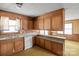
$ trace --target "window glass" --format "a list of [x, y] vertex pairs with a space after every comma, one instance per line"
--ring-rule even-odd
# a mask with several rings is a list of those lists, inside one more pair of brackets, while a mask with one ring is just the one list
[[5, 17], [1, 16], [0, 21], [0, 30], [4, 32], [18, 32], [20, 29], [20, 20], [18, 19], [12, 20], [8, 18], [10, 17]]
[[68, 23], [70, 24], [65, 24], [65, 28], [64, 33], [67, 34], [72, 34], [72, 23]]

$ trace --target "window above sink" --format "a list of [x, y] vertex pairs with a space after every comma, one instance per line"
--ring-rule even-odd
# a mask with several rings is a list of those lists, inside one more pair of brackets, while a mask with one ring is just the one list
[[18, 32], [20, 29], [20, 19], [15, 18], [17, 19], [13, 20], [14, 19], [9, 19], [9, 17], [8, 17], [1, 16], [0, 19], [0, 31], [5, 33], [5, 32], [9, 33], [7, 32]]

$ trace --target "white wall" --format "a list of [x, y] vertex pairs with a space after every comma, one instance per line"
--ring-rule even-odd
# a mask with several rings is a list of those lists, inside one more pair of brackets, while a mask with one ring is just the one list
[[79, 7], [72, 7], [70, 8], [66, 8], [65, 11], [65, 20], [68, 20], [79, 19]]

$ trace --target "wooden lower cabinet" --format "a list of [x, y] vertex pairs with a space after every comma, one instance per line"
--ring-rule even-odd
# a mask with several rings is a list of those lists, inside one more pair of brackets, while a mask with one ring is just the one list
[[36, 37], [36, 45], [39, 46], [40, 46], [40, 38], [38, 37]]
[[48, 40], [44, 38], [37, 37], [35, 43], [36, 41], [36, 45], [40, 47], [48, 50], [57, 55], [61, 55], [62, 57], [63, 53], [63, 45], [64, 44], [60, 43], [54, 41]]
[[40, 38], [40, 47], [45, 48], [45, 39]]
[[33, 43], [32, 47], [34, 47], [36, 44], [36, 37], [33, 37], [32, 40], [32, 45]]
[[24, 42], [23, 38], [19, 38], [15, 39], [15, 43], [14, 46], [15, 53], [20, 51], [23, 50], [24, 46]]
[[51, 46], [52, 48], [52, 50], [51, 51], [56, 54], [59, 55], [63, 55], [63, 44], [58, 43], [56, 42], [52, 42]]
[[49, 40], [45, 40], [45, 49], [49, 50], [50, 52], [51, 50], [51, 41]]
[[0, 55], [3, 56], [11, 55], [16, 52], [18, 52], [24, 49], [24, 41], [23, 43], [24, 39], [23, 38], [19, 38], [17, 39], [12, 39], [0, 40]]
[[2, 40], [0, 43], [0, 55], [4, 56], [7, 55], [12, 55], [13, 53], [14, 43], [13, 45], [13, 40]]

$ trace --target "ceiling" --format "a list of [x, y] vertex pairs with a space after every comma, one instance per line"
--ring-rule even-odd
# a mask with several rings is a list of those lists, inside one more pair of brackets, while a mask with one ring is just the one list
[[[29, 16], [33, 17], [41, 15], [49, 12], [52, 11], [62, 8], [65, 8], [65, 10], [68, 10], [68, 9], [73, 8], [74, 9], [75, 8], [79, 8], [79, 3], [23, 3], [22, 7], [21, 8], [17, 7], [16, 3], [0, 3], [0, 10], [3, 10], [17, 13]], [[68, 11], [67, 11], [66, 15], [68, 13]], [[68, 15], [69, 17], [69, 14]], [[67, 17], [68, 16], [66, 16], [66, 17]]]

